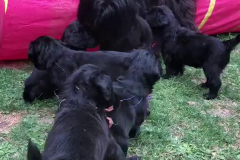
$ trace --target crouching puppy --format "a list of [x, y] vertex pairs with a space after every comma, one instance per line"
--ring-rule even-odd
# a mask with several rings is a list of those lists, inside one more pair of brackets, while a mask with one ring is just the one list
[[86, 27], [85, 27], [78, 21], [74, 21], [66, 28], [62, 36], [61, 41], [65, 42], [70, 49], [79, 50], [85, 50], [88, 48], [92, 48], [97, 46], [97, 44], [95, 40]]
[[[104, 111], [106, 109], [113, 105], [114, 97], [111, 78], [104, 72], [96, 66], [87, 64], [81, 67], [68, 78], [65, 85], [65, 89], [63, 94], [61, 97], [65, 99], [61, 104], [58, 112], [57, 112], [54, 124], [47, 138], [43, 154], [41, 155], [36, 146], [31, 142], [29, 141], [27, 159], [30, 160], [61, 159], [83, 160], [81, 159], [92, 160], [106, 160], [110, 159], [119, 160], [125, 160], [126, 158], [121, 149], [112, 136], [109, 130], [109, 124]], [[126, 159], [133, 160], [137, 160], [141, 158], [137, 157], [132, 157]]]
[[206, 83], [202, 84], [202, 86], [209, 88], [209, 93], [205, 94], [204, 97], [209, 100], [210, 99], [214, 99], [218, 96], [218, 92], [220, 88], [222, 83], [220, 78], [220, 74], [229, 62], [230, 58], [230, 53], [233, 48], [238, 44], [240, 40], [240, 36], [233, 40], [223, 43], [219, 40], [213, 37], [209, 36], [181, 27], [171, 11], [167, 6], [162, 6], [158, 7], [155, 7], [147, 13], [146, 18], [152, 28], [153, 28], [158, 32], [158, 36], [161, 41], [161, 46], [163, 59], [166, 66], [166, 73], [165, 78], [169, 78], [173, 76], [180, 75], [184, 74], [184, 66], [186, 65], [191, 66], [197, 68], [203, 68], [204, 73], [206, 77]]

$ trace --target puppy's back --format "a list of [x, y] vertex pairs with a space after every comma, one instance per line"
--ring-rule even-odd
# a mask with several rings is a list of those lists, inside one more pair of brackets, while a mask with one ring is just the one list
[[[82, 110], [65, 107], [62, 107], [57, 114], [53, 127], [49, 134], [46, 142], [45, 149], [43, 155], [43, 159], [48, 158], [57, 158], [55, 159], [62, 158], [73, 159], [77, 160], [84, 159], [99, 160], [103, 159], [106, 150], [106, 146], [102, 142], [107, 142], [107, 132], [104, 131], [102, 127], [101, 117], [100, 117], [95, 108], [90, 107]], [[108, 131], [108, 126], [104, 126]]]

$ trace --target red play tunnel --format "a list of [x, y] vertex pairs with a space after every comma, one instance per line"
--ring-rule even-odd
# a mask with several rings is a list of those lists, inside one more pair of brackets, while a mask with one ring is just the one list
[[[6, 60], [27, 59], [27, 54], [29, 42], [44, 34], [55, 38], [60, 38], [64, 30], [72, 21], [76, 19], [76, 13], [79, 1], [80, 0], [0, 0], [0, 60]], [[217, 34], [227, 32], [240, 32], [240, 0], [198, 0], [197, 7], [197, 17], [196, 22], [203, 33], [210, 34]]]

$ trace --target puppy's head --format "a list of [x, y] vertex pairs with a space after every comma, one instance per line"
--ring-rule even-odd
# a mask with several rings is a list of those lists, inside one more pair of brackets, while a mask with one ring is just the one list
[[143, 83], [143, 85], [147, 87], [148, 89], [148, 93], [149, 95], [152, 91], [154, 85], [160, 78], [162, 74], [162, 71], [161, 62], [159, 59], [159, 52], [157, 52], [150, 50], [137, 50], [137, 56], [134, 60], [131, 66], [129, 67], [127, 75], [124, 75], [129, 78], [133, 78], [136, 81]]
[[36, 68], [41, 70], [45, 70], [53, 64], [59, 55], [59, 52], [62, 48], [64, 44], [59, 41], [47, 36], [42, 36], [38, 38], [30, 43], [29, 48], [28, 57], [34, 64]]
[[170, 25], [174, 20], [175, 22], [175, 20], [174, 16], [172, 12], [167, 6], [163, 5], [159, 6], [157, 6], [153, 7], [150, 11], [146, 12], [145, 17], [146, 15], [146, 19], [150, 26], [150, 27], [154, 28], [155, 27], [164, 27]]
[[70, 94], [68, 96], [72, 94], [73, 94], [77, 96], [81, 96], [85, 98], [86, 99], [90, 100], [94, 103], [95, 103], [97, 107], [102, 108], [107, 108], [113, 104], [114, 100], [114, 93], [112, 87], [112, 81], [109, 75], [108, 75], [102, 70], [96, 66], [91, 64], [87, 64], [82, 66], [67, 79], [66, 86], [66, 94]]

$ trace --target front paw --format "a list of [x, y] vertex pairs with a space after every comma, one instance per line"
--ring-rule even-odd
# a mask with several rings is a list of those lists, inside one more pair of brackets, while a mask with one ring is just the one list
[[217, 96], [217, 94], [206, 93], [208, 94], [204, 94], [204, 98], [207, 100], [211, 100], [216, 98]]
[[140, 127], [139, 127], [132, 129], [129, 134], [129, 137], [132, 138], [137, 138], [140, 134]]
[[30, 92], [32, 91], [24, 91], [23, 94], [23, 98], [25, 102], [31, 103], [35, 100], [35, 96]]
[[141, 160], [141, 157], [137, 156], [134, 156], [127, 158], [127, 160]]
[[166, 74], [161, 77], [164, 79], [169, 79], [173, 77], [173, 75], [170, 75]]

